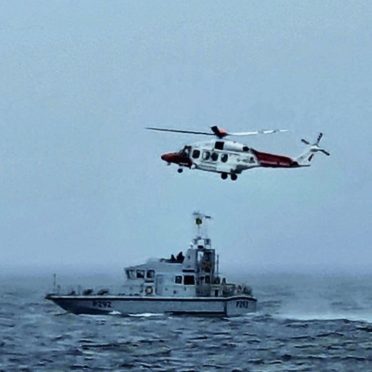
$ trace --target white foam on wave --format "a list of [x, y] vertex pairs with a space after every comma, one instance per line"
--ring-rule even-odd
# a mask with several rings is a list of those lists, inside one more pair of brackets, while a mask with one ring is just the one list
[[353, 321], [361, 321], [365, 322], [372, 323], [372, 314], [370, 313], [359, 312], [355, 313], [330, 312], [318, 313], [311, 313], [313, 312], [305, 313], [290, 312], [288, 313], [279, 313], [275, 315], [276, 318], [283, 319], [287, 319], [303, 321], [320, 320], [341, 320], [343, 319]]
[[109, 315], [121, 315], [123, 314], [119, 311], [114, 310], [110, 312]]
[[159, 313], [140, 313], [136, 314], [129, 314], [129, 316], [134, 317], [158, 317], [163, 315], [165, 314]]

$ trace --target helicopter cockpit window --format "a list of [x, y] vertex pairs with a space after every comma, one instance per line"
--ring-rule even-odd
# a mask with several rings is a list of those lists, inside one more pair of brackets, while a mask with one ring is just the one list
[[180, 152], [180, 153], [188, 156], [190, 153], [191, 147], [189, 146], [185, 146]]
[[221, 161], [223, 162], [227, 162], [228, 158], [228, 154], [222, 154], [221, 157]]
[[202, 156], [203, 160], [208, 160], [210, 157], [210, 152], [208, 151], [204, 151]]
[[215, 149], [219, 150], [223, 150], [224, 146], [224, 142], [222, 141], [216, 141], [215, 144]]
[[192, 153], [192, 156], [194, 159], [198, 159], [200, 155], [200, 151], [196, 149], [194, 149]]
[[211, 158], [213, 161], [217, 161], [218, 159], [218, 153], [213, 152], [211, 156]]

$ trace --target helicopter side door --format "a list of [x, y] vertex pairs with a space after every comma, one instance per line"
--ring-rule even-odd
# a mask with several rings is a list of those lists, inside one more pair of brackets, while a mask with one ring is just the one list
[[197, 168], [208, 171], [214, 171], [216, 167], [215, 161], [212, 161], [211, 156], [211, 151], [206, 149], [201, 146], [199, 147], [194, 147], [190, 148], [190, 154], [189, 156], [194, 166]]
[[199, 167], [201, 160], [202, 154], [202, 150], [197, 147], [190, 147], [190, 153], [189, 158], [190, 158], [192, 162], [195, 167], [199, 168]]
[[216, 152], [208, 149], [203, 149], [201, 154], [200, 167], [201, 168], [205, 170], [215, 171], [217, 167], [219, 156], [220, 155]]
[[229, 152], [224, 150], [224, 141], [216, 141], [214, 144], [213, 149], [203, 149], [201, 156], [201, 161], [202, 165], [201, 168], [212, 171], [219, 172], [223, 172], [230, 173], [231, 171], [230, 156]]

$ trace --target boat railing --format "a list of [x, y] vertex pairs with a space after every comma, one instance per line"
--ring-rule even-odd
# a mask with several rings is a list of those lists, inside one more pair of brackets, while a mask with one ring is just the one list
[[57, 295], [65, 295], [69, 296], [80, 295], [87, 295], [85, 296], [94, 295], [104, 296], [107, 295], [117, 295], [123, 293], [123, 286], [117, 285], [116, 287], [115, 285], [102, 287], [84, 287], [79, 285], [77, 286], [66, 286], [62, 287], [61, 285], [56, 285], [50, 293]]
[[223, 283], [222, 285], [221, 283], [222, 289], [222, 295], [225, 297], [231, 296], [235, 294], [236, 285], [234, 284], [227, 283]]

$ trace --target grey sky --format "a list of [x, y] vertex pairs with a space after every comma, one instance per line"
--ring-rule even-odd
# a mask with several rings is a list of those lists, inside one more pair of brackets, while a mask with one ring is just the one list
[[[372, 3], [359, 1], [233, 1], [1, 1], [0, 6], [0, 227], [1, 269], [6, 271], [12, 268], [53, 271], [63, 268], [119, 269], [149, 257], [165, 256], [186, 248], [191, 237], [191, 212], [197, 208], [214, 216], [211, 234], [224, 267], [239, 270], [368, 270], [372, 264], [371, 237], [372, 47]], [[304, 149], [299, 138], [314, 139], [319, 131], [326, 133], [322, 144], [332, 153], [331, 157], [315, 157], [312, 168], [292, 170], [259, 169], [245, 172], [237, 183], [221, 181], [218, 175], [194, 171], [177, 174], [175, 167], [165, 167], [159, 155], [201, 138], [174, 134], [146, 132], [143, 128], [148, 125], [192, 129], [205, 129], [216, 123], [235, 131], [268, 128], [289, 128], [291, 133], [246, 139], [247, 144], [260, 150], [296, 155]]]

